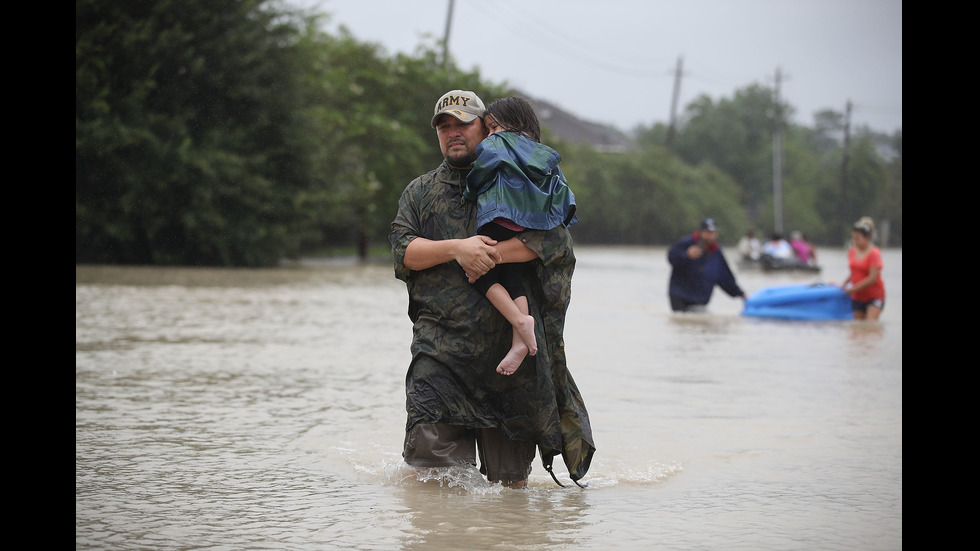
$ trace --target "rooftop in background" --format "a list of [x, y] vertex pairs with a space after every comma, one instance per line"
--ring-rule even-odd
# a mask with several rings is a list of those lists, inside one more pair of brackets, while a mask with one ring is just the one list
[[619, 153], [626, 151], [634, 147], [632, 140], [626, 135], [613, 127], [582, 120], [568, 112], [546, 101], [535, 98], [521, 91], [517, 92], [529, 101], [534, 109], [542, 126], [548, 128], [558, 138], [564, 141], [589, 144], [598, 151]]

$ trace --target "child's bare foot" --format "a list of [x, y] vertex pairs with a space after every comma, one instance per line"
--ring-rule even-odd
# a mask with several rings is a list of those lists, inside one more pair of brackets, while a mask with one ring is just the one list
[[528, 352], [526, 344], [521, 340], [517, 338], [515, 343], [502, 361], [498, 365], [496, 370], [499, 374], [506, 375], [512, 375], [520, 366]]
[[534, 332], [534, 317], [528, 314], [519, 324], [514, 325], [515, 330], [517, 331], [523, 341], [526, 345], [528, 354], [534, 356], [537, 352], [536, 338]]

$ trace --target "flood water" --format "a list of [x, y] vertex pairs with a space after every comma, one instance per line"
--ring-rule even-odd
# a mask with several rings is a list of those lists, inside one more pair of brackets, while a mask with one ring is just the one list
[[[405, 285], [394, 278], [390, 264], [307, 260], [296, 266], [265, 270], [76, 266], [76, 549], [364, 550], [577, 549], [901, 550], [902, 544], [902, 250], [883, 250], [887, 300], [880, 322], [804, 322], [741, 317], [741, 302], [717, 290], [706, 314], [671, 314], [666, 294], [669, 271], [664, 248], [579, 248], [565, 333], [568, 363], [588, 405], [597, 449], [584, 490], [571, 484], [559, 457], [554, 471], [568, 487], [558, 487], [536, 459], [527, 491], [487, 484], [473, 469], [455, 469], [418, 475], [400, 460], [405, 419], [404, 386], [411, 336]], [[847, 274], [845, 249], [820, 249], [821, 274], [736, 272], [748, 294], [773, 285], [842, 281]]]

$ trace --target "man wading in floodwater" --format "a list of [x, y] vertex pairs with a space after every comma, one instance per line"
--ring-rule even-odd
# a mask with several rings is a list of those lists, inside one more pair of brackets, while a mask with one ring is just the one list
[[[409, 316], [414, 325], [411, 360], [406, 379], [407, 424], [403, 455], [407, 464], [420, 468], [475, 465], [478, 451], [481, 471], [490, 481], [525, 488], [537, 445], [545, 469], [550, 472], [554, 456], [561, 453], [571, 478], [576, 482], [586, 475], [595, 449], [585, 404], [566, 366], [563, 331], [575, 261], [570, 234], [564, 225], [550, 230], [526, 230], [501, 243], [476, 234], [476, 203], [463, 198], [466, 176], [475, 159], [475, 148], [487, 135], [483, 122], [484, 102], [472, 92], [454, 89], [437, 100], [431, 121], [444, 157], [442, 165], [410, 182], [402, 194], [390, 236], [396, 277], [406, 283], [409, 296]], [[527, 356], [513, 375], [505, 376], [497, 372], [498, 363], [512, 347], [512, 326], [468, 280], [466, 274], [482, 276], [497, 263], [527, 262], [535, 276], [526, 280], [530, 315], [534, 316], [538, 350], [536, 356]]]

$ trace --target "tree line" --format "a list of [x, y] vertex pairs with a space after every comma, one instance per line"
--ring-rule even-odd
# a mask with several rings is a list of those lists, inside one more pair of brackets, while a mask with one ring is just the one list
[[[148, 0], [141, 2], [76, 0], [76, 263], [187, 265], [260, 267], [338, 247], [349, 247], [362, 257], [387, 248], [387, 236], [401, 191], [411, 179], [437, 166], [442, 159], [429, 121], [434, 100], [453, 87], [476, 90], [486, 102], [515, 93], [504, 83], [493, 83], [442, 58], [438, 44], [419, 46], [415, 53], [388, 55], [380, 45], [359, 41], [342, 28], [334, 34], [323, 32], [323, 14], [302, 11], [271, 0]], [[714, 216], [732, 242], [751, 227], [764, 234], [772, 228], [772, 134], [779, 123], [784, 137], [784, 220], [819, 244], [841, 245], [852, 221], [865, 214], [890, 223], [890, 244], [901, 246], [901, 131], [889, 137], [862, 127], [844, 142], [842, 114], [829, 110], [819, 115], [813, 129], [779, 122], [773, 112], [792, 113], [789, 105], [775, 105], [771, 89], [752, 83], [730, 99], [698, 98], [687, 106], [668, 149], [664, 124], [632, 129], [636, 147], [624, 153], [603, 153], [581, 143], [562, 142], [545, 129], [544, 140], [562, 153], [562, 166], [580, 206], [580, 223], [571, 228], [577, 243], [663, 245], [692, 230], [699, 219]]]

